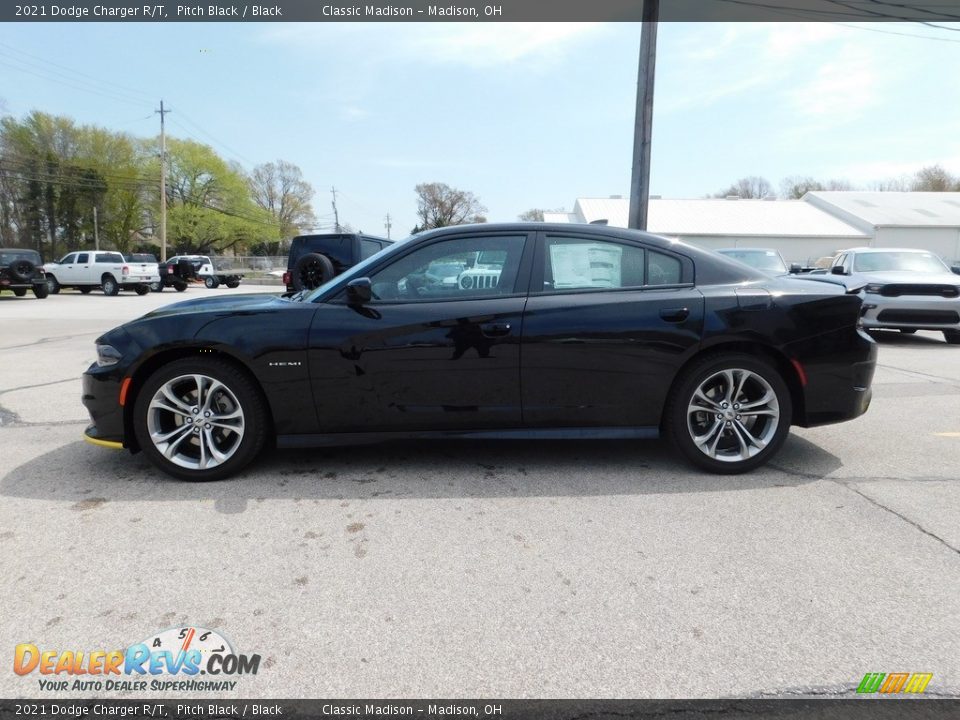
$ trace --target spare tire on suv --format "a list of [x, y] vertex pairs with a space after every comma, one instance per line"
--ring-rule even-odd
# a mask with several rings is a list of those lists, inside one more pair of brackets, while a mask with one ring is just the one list
[[389, 239], [358, 233], [334, 233], [298, 236], [292, 239], [288, 259], [288, 266], [283, 278], [288, 292], [312, 290], [361, 261], [379, 252], [394, 242]]
[[12, 290], [17, 297], [23, 297], [27, 290], [31, 290], [38, 299], [47, 298], [49, 290], [45, 274], [42, 268], [43, 261], [38, 251], [22, 248], [0, 248], [0, 290]]

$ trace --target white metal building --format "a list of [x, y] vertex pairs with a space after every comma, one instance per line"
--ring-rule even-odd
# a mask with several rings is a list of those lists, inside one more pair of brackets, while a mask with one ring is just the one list
[[802, 199], [807, 203], [830, 214], [868, 234], [871, 241], [865, 244], [877, 247], [906, 247], [930, 250], [949, 262], [960, 260], [960, 192], [886, 192], [824, 191], [807, 193]]
[[[835, 214], [812, 203], [801, 200], [677, 199], [650, 198], [648, 214], [648, 228], [650, 232], [678, 239], [707, 248], [740, 247], [759, 247], [778, 249], [788, 263], [811, 264], [821, 257], [831, 255], [842, 249], [869, 244], [872, 238], [871, 231], [846, 221]], [[571, 213], [544, 213], [544, 220], [550, 222], [589, 223], [604, 221], [610, 226], [627, 227], [629, 202], [626, 198], [616, 196], [607, 198], [578, 198]]]

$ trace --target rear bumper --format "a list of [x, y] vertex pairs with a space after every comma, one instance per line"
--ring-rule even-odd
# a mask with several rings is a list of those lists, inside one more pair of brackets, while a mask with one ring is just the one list
[[[796, 425], [810, 427], [841, 422], [858, 417], [866, 412], [872, 399], [872, 381], [876, 365], [878, 351], [876, 342], [863, 331], [847, 329], [789, 346], [788, 351], [803, 368], [807, 383], [803, 387], [803, 411], [793, 419]], [[822, 343], [827, 343], [836, 350], [826, 355], [818, 347], [823, 347]]]

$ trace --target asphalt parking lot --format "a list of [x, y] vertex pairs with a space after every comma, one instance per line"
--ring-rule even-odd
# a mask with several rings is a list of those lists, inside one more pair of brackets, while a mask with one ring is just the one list
[[851, 695], [865, 672], [931, 672], [927, 695], [960, 697], [960, 348], [946, 345], [938, 333], [882, 336], [873, 405], [864, 417], [842, 425], [794, 431], [774, 464], [744, 477], [715, 477], [692, 471], [658, 442], [425, 443], [269, 453], [236, 480], [196, 485], [173, 481], [136, 456], [91, 446], [80, 440], [87, 414], [80, 402], [80, 375], [95, 357], [93, 339], [109, 328], [162, 304], [205, 295], [273, 290], [245, 287], [111, 298], [67, 292], [42, 300], [0, 295], [0, 552], [5, 588], [0, 617], [0, 696], [80, 697], [94, 693], [40, 693], [36, 674], [22, 678], [10, 671], [14, 645], [30, 642], [51, 650], [124, 648], [170, 626], [185, 624], [221, 629], [239, 652], [263, 656], [258, 675], [242, 677], [227, 697], [670, 697]]

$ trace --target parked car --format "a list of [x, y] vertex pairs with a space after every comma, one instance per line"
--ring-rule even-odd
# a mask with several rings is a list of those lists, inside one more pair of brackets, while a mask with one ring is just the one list
[[184, 291], [190, 281], [201, 281], [208, 289], [215, 289], [223, 284], [230, 288], [238, 288], [243, 276], [243, 271], [215, 269], [214, 263], [209, 256], [192, 255], [182, 255], [169, 258], [162, 269], [163, 282], [157, 287], [153, 287], [154, 291], [160, 292], [165, 287], [173, 287], [179, 292]]
[[392, 244], [393, 240], [357, 233], [335, 233], [327, 234], [304, 235], [293, 238], [288, 255], [287, 271], [282, 276], [288, 292], [314, 289], [362, 261]]
[[128, 263], [121, 253], [109, 251], [79, 251], [69, 253], [58, 261], [44, 265], [49, 292], [56, 295], [63, 288], [75, 287], [85, 294], [100, 287], [107, 296], [115, 296], [122, 290], [134, 290], [139, 296], [150, 292], [150, 285], [158, 281], [157, 267], [148, 263]]
[[[289, 297], [254, 295], [199, 299], [166, 306], [104, 334], [96, 342], [98, 360], [83, 375], [83, 401], [92, 419], [85, 436], [96, 444], [144, 452], [161, 470], [181, 479], [204, 480], [228, 477], [250, 463], [268, 440], [282, 447], [361, 443], [384, 439], [499, 438], [655, 438], [663, 432], [690, 462], [713, 473], [738, 473], [756, 468], [776, 454], [793, 424], [808, 427], [853, 419], [868, 409], [877, 351], [875, 342], [857, 327], [862, 299], [836, 284], [770, 276], [712, 252], [642, 232], [605, 227], [518, 223], [452, 227], [419, 234], [376, 254], [315, 291]], [[426, 272], [439, 264], [475, 263], [483, 256], [487, 282], [449, 283]]]
[[832, 276], [838, 276], [847, 286], [864, 285], [865, 300], [863, 307], [862, 325], [868, 329], [895, 329], [907, 334], [922, 330], [941, 330], [948, 344], [960, 344], [960, 280], [940, 258], [933, 253], [917, 249], [860, 247], [844, 251], [837, 255], [830, 270]]
[[794, 263], [788, 266], [778, 250], [763, 248], [746, 248], [740, 247], [718, 249], [717, 252], [747, 264], [759, 270], [776, 275], [789, 273], [796, 274], [803, 272], [804, 268], [800, 264]]
[[41, 255], [35, 250], [16, 248], [0, 248], [0, 291], [11, 290], [17, 298], [25, 296], [28, 290], [32, 291], [36, 298], [40, 299], [47, 298], [48, 290]]

